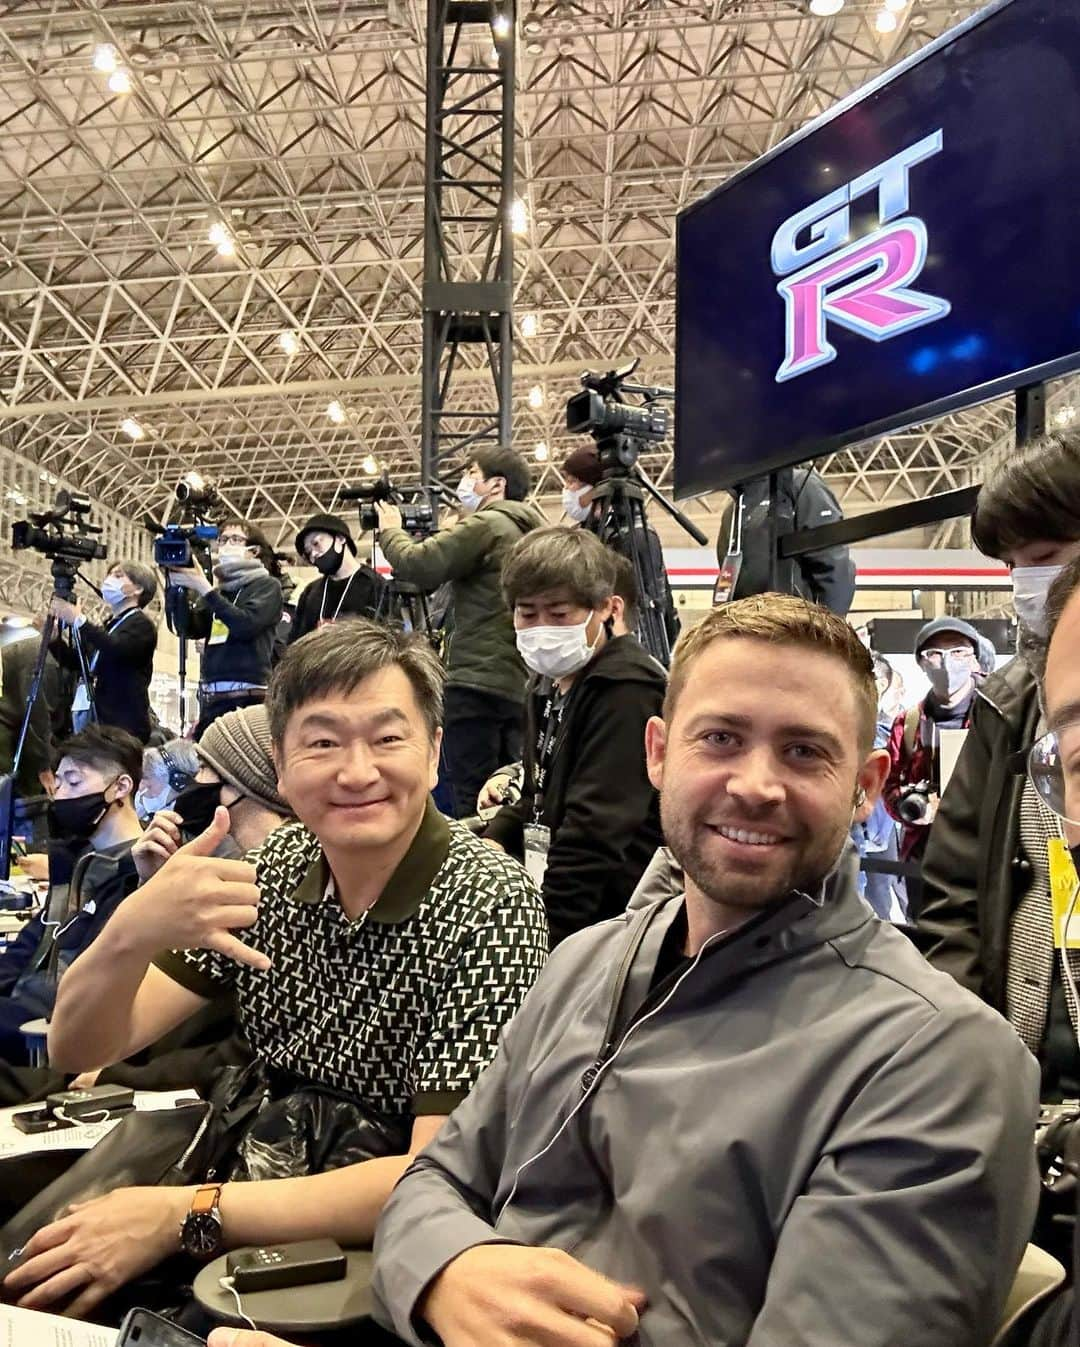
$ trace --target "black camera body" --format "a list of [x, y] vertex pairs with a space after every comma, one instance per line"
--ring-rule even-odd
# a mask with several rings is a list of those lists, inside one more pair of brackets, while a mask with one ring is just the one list
[[154, 565], [164, 568], [188, 568], [195, 564], [197, 558], [202, 559], [207, 553], [211, 543], [218, 537], [218, 528], [213, 525], [200, 523], [195, 525], [169, 524], [164, 526], [159, 536], [155, 537], [153, 552]]
[[918, 782], [906, 786], [900, 791], [895, 808], [898, 816], [906, 825], [917, 825], [924, 823], [929, 810], [929, 798], [933, 789], [929, 782]]
[[388, 473], [384, 472], [375, 482], [346, 489], [341, 494], [343, 500], [354, 500], [359, 502], [359, 522], [362, 530], [378, 531], [378, 516], [374, 507], [376, 502], [382, 501], [394, 504], [401, 512], [403, 529], [417, 540], [432, 536], [438, 530], [434, 508], [429, 501], [416, 498], [420, 493], [414, 491], [412, 500], [391, 482]]
[[92, 507], [89, 498], [63, 489], [57, 492], [53, 510], [30, 515], [28, 519], [12, 522], [12, 550], [33, 550], [50, 559], [55, 594], [70, 602], [74, 595], [74, 585], [79, 566], [85, 561], [104, 560], [107, 554], [105, 546], [98, 538], [103, 530], [83, 519]]

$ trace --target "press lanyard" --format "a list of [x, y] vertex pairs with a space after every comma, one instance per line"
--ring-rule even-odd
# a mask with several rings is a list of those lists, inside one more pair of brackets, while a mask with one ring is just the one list
[[569, 693], [561, 697], [553, 687], [546, 700], [543, 716], [543, 725], [537, 736], [537, 756], [534, 799], [533, 822], [539, 824], [543, 814], [543, 795], [551, 761], [554, 757], [555, 741], [561, 727]]
[[[119, 616], [114, 623], [106, 626], [106, 630], [109, 635], [116, 631], [121, 624], [129, 617], [140, 611], [137, 607], [126, 611]], [[88, 669], [92, 674], [95, 670], [101, 652], [99, 648], [94, 651], [88, 663]]]
[[[347, 581], [343, 590], [332, 617], [328, 620], [331, 624], [336, 622], [352, 582], [360, 571], [354, 571]], [[327, 594], [330, 581], [328, 576], [324, 582], [318, 625], [321, 626], [326, 620], [324, 616]]]

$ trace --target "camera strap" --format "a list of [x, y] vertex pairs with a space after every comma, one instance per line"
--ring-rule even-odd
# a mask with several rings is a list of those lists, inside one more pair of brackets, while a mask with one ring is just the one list
[[557, 740], [570, 694], [561, 697], [553, 686], [546, 700], [542, 719], [537, 738], [533, 823], [540, 826], [543, 816], [544, 791], [551, 763], [554, 759]]

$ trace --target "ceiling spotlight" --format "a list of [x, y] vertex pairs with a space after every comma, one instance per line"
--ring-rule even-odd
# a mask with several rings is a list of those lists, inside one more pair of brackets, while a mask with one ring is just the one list
[[534, 35], [540, 34], [543, 30], [543, 24], [541, 18], [537, 13], [533, 12], [526, 16], [523, 22], [523, 27], [525, 34]]
[[876, 29], [879, 33], [886, 34], [895, 30], [898, 25], [898, 20], [896, 14], [887, 9], [883, 9], [877, 13], [875, 20], [875, 25]]
[[1073, 422], [1076, 416], [1076, 408], [1071, 404], [1059, 408], [1054, 416], [1054, 420], [1058, 426], [1066, 426]]
[[499, 13], [495, 18], [492, 25], [492, 29], [496, 39], [504, 39], [510, 34], [512, 25], [508, 16], [503, 13]]
[[132, 84], [128, 72], [122, 68], [118, 68], [110, 75], [107, 83], [110, 91], [116, 94], [126, 94], [131, 92]]
[[117, 49], [112, 44], [102, 43], [95, 47], [93, 55], [93, 68], [102, 74], [110, 74], [117, 70], [119, 62]]
[[819, 17], [830, 17], [840, 12], [846, 0], [810, 0], [809, 5], [810, 12]]
[[233, 257], [236, 253], [236, 245], [234, 240], [230, 238], [224, 238], [217, 244], [216, 249], [217, 253], [223, 257]]
[[140, 440], [146, 436], [146, 431], [134, 417], [127, 417], [121, 422], [120, 429], [133, 440]]
[[888, 11], [899, 14], [906, 8], [907, 0], [883, 0], [884, 8]]
[[536, 444], [534, 451], [534, 456], [537, 461], [542, 462], [548, 461], [549, 455], [549, 449], [546, 442], [542, 441]]
[[326, 411], [327, 417], [335, 424], [340, 425], [344, 423], [346, 419], [346, 414], [344, 409], [339, 401], [335, 400], [328, 404]]
[[529, 339], [535, 338], [538, 334], [539, 328], [539, 319], [537, 314], [533, 313], [526, 313], [523, 317], [521, 323], [521, 333], [524, 338]]
[[210, 243], [216, 245], [228, 239], [230, 235], [225, 224], [220, 221], [212, 223], [208, 231], [208, 239]]
[[528, 406], [534, 410], [538, 410], [542, 408], [544, 404], [544, 393], [541, 385], [535, 385], [530, 388], [528, 395]]
[[517, 198], [512, 202], [510, 217], [511, 230], [513, 234], [518, 236], [526, 234], [528, 227], [528, 217], [526, 203], [522, 198]]
[[283, 352], [289, 357], [295, 356], [300, 348], [300, 339], [292, 329], [280, 332], [278, 339], [278, 343]]
[[375, 475], [378, 471], [378, 465], [377, 461], [373, 456], [369, 454], [362, 460], [362, 470], [367, 475]]

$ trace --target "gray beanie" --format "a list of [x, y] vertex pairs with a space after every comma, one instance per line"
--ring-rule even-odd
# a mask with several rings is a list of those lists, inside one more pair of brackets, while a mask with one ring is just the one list
[[976, 653], [980, 651], [980, 636], [977, 630], [967, 622], [959, 618], [943, 617], [928, 622], [920, 630], [916, 639], [914, 652], [917, 657], [925, 645], [934, 637], [944, 632], [954, 632], [970, 641]]
[[278, 793], [276, 773], [271, 752], [271, 738], [265, 705], [257, 705], [229, 711], [212, 722], [196, 745], [200, 758], [225, 781], [243, 794], [284, 817], [292, 817], [292, 810]]

